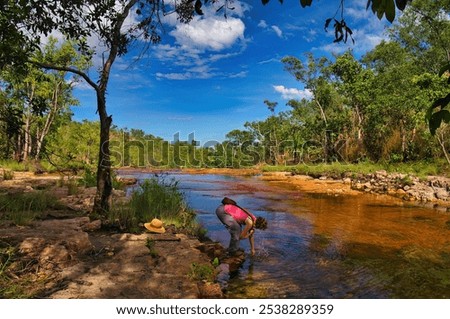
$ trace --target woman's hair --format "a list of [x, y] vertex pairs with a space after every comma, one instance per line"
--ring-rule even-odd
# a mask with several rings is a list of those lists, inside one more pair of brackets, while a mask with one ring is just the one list
[[257, 217], [255, 223], [255, 228], [258, 229], [264, 230], [267, 229], [267, 220], [265, 218], [261, 217]]
[[222, 201], [222, 204], [226, 205], [230, 205], [229, 204], [237, 206], [237, 203], [233, 200], [227, 197], [224, 197]]

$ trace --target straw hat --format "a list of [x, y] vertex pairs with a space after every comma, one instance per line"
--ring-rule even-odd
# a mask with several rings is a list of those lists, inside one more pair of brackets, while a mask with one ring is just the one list
[[163, 222], [160, 220], [155, 218], [149, 223], [145, 223], [144, 226], [146, 229], [152, 232], [159, 233], [165, 233], [165, 229], [163, 226]]

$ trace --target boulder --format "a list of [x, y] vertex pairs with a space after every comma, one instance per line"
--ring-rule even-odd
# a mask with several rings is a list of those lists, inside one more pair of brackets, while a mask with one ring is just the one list
[[90, 222], [81, 226], [81, 229], [84, 231], [90, 232], [98, 230], [101, 228], [102, 224], [101, 220], [97, 220]]
[[60, 267], [66, 265], [72, 259], [71, 255], [65, 246], [58, 244], [53, 245], [49, 245], [44, 248], [41, 253], [39, 259], [40, 263], [47, 269], [53, 269], [57, 265]]
[[446, 189], [442, 188], [438, 188], [435, 193], [435, 197], [438, 199], [443, 200], [445, 201], [449, 199], [449, 194]]
[[223, 298], [223, 293], [220, 284], [216, 283], [206, 282], [203, 281], [198, 283], [199, 297], [199, 298], [208, 299], [216, 299]]
[[34, 237], [29, 237], [31, 238], [26, 238], [20, 243], [19, 248], [19, 252], [26, 255], [34, 255], [34, 256], [40, 253], [44, 248], [46, 244], [46, 242], [44, 238]]

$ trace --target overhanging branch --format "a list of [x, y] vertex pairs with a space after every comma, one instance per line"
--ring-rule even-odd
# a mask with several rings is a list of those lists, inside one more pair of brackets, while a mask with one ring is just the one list
[[58, 66], [56, 65], [39, 62], [37, 61], [29, 60], [29, 62], [39, 67], [46, 69], [50, 69], [60, 71], [64, 71], [72, 73], [81, 76], [94, 90], [98, 91], [99, 89], [98, 85], [84, 72], [79, 70], [75, 68], [70, 67]]

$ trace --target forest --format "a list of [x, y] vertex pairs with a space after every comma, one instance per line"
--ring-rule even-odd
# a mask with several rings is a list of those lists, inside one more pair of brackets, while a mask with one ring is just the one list
[[[245, 130], [230, 130], [222, 143], [200, 143], [193, 141], [166, 141], [140, 128], [120, 128], [112, 125], [109, 138], [111, 167], [242, 167], [258, 165], [286, 165], [329, 163], [390, 163], [423, 162], [450, 164], [450, 114], [445, 108], [449, 102], [450, 21], [449, 17], [450, 5], [449, 1], [428, 1], [418, 0], [411, 3], [389, 29], [389, 40], [382, 42], [358, 60], [351, 51], [330, 58], [307, 53], [296, 56], [286, 56], [281, 60], [283, 68], [311, 93], [311, 98], [288, 101], [289, 111], [278, 112], [278, 102], [270, 101], [261, 96], [261, 107], [268, 108], [268, 117], [262, 121], [248, 122], [242, 119]], [[52, 38], [44, 48], [33, 52], [32, 63], [27, 64], [26, 72], [19, 72], [13, 67], [2, 67], [0, 78], [0, 155], [3, 165], [36, 170], [54, 170], [94, 168], [100, 163], [98, 152], [101, 141], [100, 128], [105, 119], [98, 122], [77, 122], [72, 120], [72, 110], [79, 103], [73, 93], [74, 85], [85, 77], [81, 72], [70, 73], [68, 68], [48, 68], [50, 64], [76, 66], [76, 70], [87, 70], [91, 65], [89, 55], [80, 54], [80, 44], [73, 40], [67, 40], [63, 44]]]

